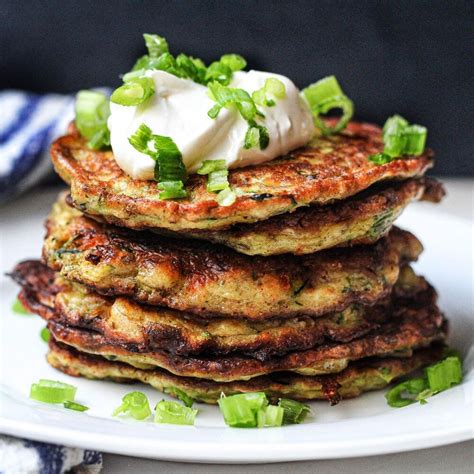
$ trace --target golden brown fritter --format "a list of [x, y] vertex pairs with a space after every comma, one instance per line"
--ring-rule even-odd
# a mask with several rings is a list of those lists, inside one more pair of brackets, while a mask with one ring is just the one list
[[[215, 231], [196, 231], [184, 234], [190, 237], [203, 239], [222, 244], [248, 255], [273, 255], [286, 253], [307, 254], [338, 246], [349, 246], [374, 243], [388, 233], [394, 222], [410, 202], [420, 200], [439, 202], [444, 195], [443, 185], [435, 180], [427, 178], [420, 178], [374, 186], [365, 191], [345, 200], [326, 205], [300, 208], [293, 212], [280, 215], [252, 224], [242, 224], [234, 226], [227, 230]], [[181, 234], [167, 234], [179, 239]]]
[[[54, 272], [38, 262], [30, 261], [22, 264], [14, 275], [28, 294], [24, 299], [31, 309], [47, 320], [71, 327], [88, 330], [103, 335], [110, 343], [119, 344], [130, 351], [149, 352], [157, 350], [165, 350], [171, 354], [183, 356], [204, 354], [221, 355], [238, 353], [262, 360], [296, 350], [304, 350], [328, 342], [348, 342], [380, 327], [389, 317], [389, 298], [372, 307], [352, 305], [341, 312], [329, 314], [319, 318], [303, 317], [257, 321], [227, 318], [215, 318], [207, 319], [164, 308], [144, 306], [122, 297], [115, 298], [100, 296], [82, 285], [73, 283], [60, 277], [54, 280]], [[395, 288], [398, 297], [411, 297], [427, 289], [428, 285], [424, 279], [416, 276], [409, 267], [405, 267]]]
[[413, 234], [394, 228], [388, 236], [373, 245], [329, 250], [305, 256], [284, 255], [271, 257], [249, 257], [222, 246], [194, 240], [165, 238], [152, 233], [131, 231], [99, 223], [84, 216], [60, 200], [54, 207], [47, 223], [47, 233], [43, 250], [43, 259], [51, 268], [60, 272], [64, 277], [87, 285], [102, 294], [128, 296], [141, 302], [209, 316], [217, 315], [258, 319], [307, 315], [314, 316], [342, 309], [353, 303], [371, 304], [389, 294], [398, 277], [400, 266], [416, 259], [423, 249]]
[[124, 383], [138, 381], [147, 384], [160, 391], [173, 396], [182, 391], [198, 402], [215, 404], [222, 394], [231, 395], [239, 393], [263, 391], [273, 400], [284, 397], [300, 400], [309, 400], [324, 399], [335, 405], [342, 398], [353, 398], [367, 391], [381, 389], [391, 382], [439, 359], [442, 355], [442, 347], [438, 346], [416, 351], [410, 358], [379, 358], [367, 359], [353, 363], [341, 373], [311, 377], [290, 373], [279, 373], [259, 377], [246, 381], [238, 381], [223, 383], [188, 377], [178, 377], [162, 369], [142, 370], [123, 363], [109, 361], [101, 357], [81, 353], [51, 339], [47, 359], [52, 366], [72, 376], [80, 376], [92, 379], [106, 379]]
[[311, 204], [324, 204], [349, 197], [380, 181], [404, 179], [421, 176], [432, 164], [432, 154], [429, 150], [419, 157], [407, 157], [382, 165], [374, 165], [367, 157], [383, 150], [380, 128], [374, 125], [353, 122], [342, 134], [326, 137], [317, 137], [308, 146], [290, 153], [284, 157], [261, 164], [233, 170], [229, 174], [230, 185], [237, 195], [236, 201], [230, 206], [220, 206], [216, 200], [216, 195], [206, 190], [206, 177], [193, 174], [185, 185], [190, 197], [179, 200], [160, 200], [156, 182], [133, 180], [118, 167], [111, 152], [100, 152], [89, 149], [84, 140], [72, 126], [68, 135], [61, 137], [52, 144], [51, 153], [54, 166], [59, 175], [71, 186], [72, 201], [76, 207], [87, 214], [100, 217], [110, 223], [137, 229], [152, 228], [163, 228], [176, 231], [198, 229], [214, 230], [227, 228], [233, 224], [255, 222]]
[[[225, 382], [236, 380], [244, 380], [261, 375], [283, 371], [292, 371], [306, 375], [314, 375], [338, 372], [346, 368], [350, 361], [373, 356], [385, 356], [398, 353], [402, 356], [410, 355], [411, 350], [427, 346], [434, 341], [444, 340], [445, 334], [445, 320], [436, 305], [436, 292], [430, 287], [420, 293], [406, 298], [394, 296], [386, 310], [388, 315], [385, 321], [364, 336], [344, 343], [328, 341], [311, 349], [293, 352], [260, 360], [236, 353], [222, 356], [211, 354], [184, 356], [173, 354], [161, 346], [152, 351], [145, 345], [129, 344], [127, 338], [110, 339], [92, 327], [74, 327], [61, 320], [56, 305], [50, 306], [48, 296], [43, 302], [38, 298], [44, 293], [35, 291], [34, 286], [30, 285], [26, 276], [24, 288], [19, 297], [27, 308], [42, 315], [48, 319], [48, 327], [55, 339], [83, 352], [95, 354], [125, 362], [138, 368], [148, 369], [158, 367], [163, 368], [176, 375], [202, 378]], [[19, 268], [16, 273], [18, 281], [26, 272], [26, 263], [24, 268]]]

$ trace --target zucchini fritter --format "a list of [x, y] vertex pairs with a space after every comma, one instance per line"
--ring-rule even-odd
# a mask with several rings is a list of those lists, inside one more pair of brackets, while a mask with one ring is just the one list
[[383, 165], [374, 165], [367, 157], [383, 150], [383, 145], [380, 128], [374, 125], [353, 122], [342, 134], [326, 137], [317, 137], [306, 147], [297, 150], [284, 157], [261, 164], [229, 171], [229, 183], [238, 197], [231, 206], [220, 206], [216, 200], [216, 195], [206, 190], [206, 177], [195, 174], [190, 177], [186, 185], [189, 197], [178, 200], [160, 200], [156, 182], [133, 180], [118, 167], [111, 152], [100, 152], [89, 149], [84, 140], [71, 125], [68, 135], [59, 138], [51, 147], [52, 161], [57, 172], [71, 187], [72, 201], [76, 207], [87, 214], [100, 217], [110, 223], [135, 229], [154, 228], [163, 228], [176, 231], [198, 229], [214, 230], [227, 228], [234, 224], [255, 222], [311, 204], [325, 204], [352, 196], [378, 182], [388, 180], [398, 180], [422, 176], [426, 170], [432, 166], [432, 154], [429, 150], [419, 157], [404, 157]]
[[422, 250], [420, 242], [410, 233], [394, 228], [389, 235], [370, 246], [331, 249], [304, 256], [284, 255], [269, 257], [250, 257], [218, 245], [196, 240], [164, 238], [153, 233], [132, 231], [99, 223], [86, 217], [60, 200], [54, 207], [47, 223], [47, 234], [43, 249], [43, 260], [53, 269], [60, 272], [65, 278], [85, 284], [102, 294], [127, 296], [144, 303], [164, 306], [205, 316], [223, 316], [253, 319], [280, 318], [306, 315], [317, 316], [328, 312], [341, 310], [353, 303], [371, 304], [389, 294], [398, 277], [400, 266], [417, 259]]
[[[307, 254], [338, 246], [349, 246], [374, 243], [388, 233], [394, 222], [410, 202], [420, 200], [439, 202], [444, 195], [443, 186], [434, 179], [420, 178], [376, 186], [345, 200], [322, 206], [312, 206], [298, 209], [294, 212], [276, 216], [253, 224], [239, 224], [227, 230], [215, 231], [195, 231], [184, 235], [203, 239], [222, 244], [248, 255], [273, 255], [286, 253]], [[181, 234], [168, 235], [179, 238]]]
[[112, 362], [100, 357], [82, 353], [57, 342], [52, 338], [49, 344], [50, 348], [47, 359], [52, 366], [72, 376], [81, 376], [91, 379], [106, 379], [124, 383], [138, 381], [147, 384], [160, 391], [175, 397], [180, 390], [198, 402], [216, 404], [222, 393], [229, 395], [247, 392], [264, 391], [271, 400], [286, 397], [299, 400], [313, 400], [320, 399], [327, 400], [332, 404], [338, 403], [341, 399], [357, 397], [364, 392], [383, 388], [393, 381], [435, 361], [441, 357], [443, 347], [437, 346], [416, 351], [410, 358], [374, 358], [353, 363], [341, 373], [311, 377], [290, 373], [279, 373], [259, 377], [246, 381], [238, 381], [223, 383], [188, 377], [178, 377], [162, 369], [142, 370], [120, 362]]
[[[24, 299], [31, 309], [45, 319], [67, 326], [91, 331], [103, 335], [111, 344], [118, 344], [134, 352], [149, 352], [157, 350], [165, 350], [171, 354], [182, 356], [195, 355], [224, 355], [232, 353], [239, 353], [262, 361], [295, 350], [304, 350], [329, 342], [347, 342], [360, 337], [376, 329], [390, 317], [389, 297], [371, 307], [354, 304], [342, 311], [317, 318], [303, 317], [257, 321], [227, 318], [203, 318], [164, 308], [145, 306], [123, 297], [114, 298], [101, 296], [84, 286], [59, 277], [55, 279], [54, 272], [38, 262], [25, 262], [21, 270], [16, 274], [27, 294]], [[427, 289], [428, 285], [424, 279], [416, 276], [409, 267], [405, 267], [394, 289], [399, 297], [411, 297]]]

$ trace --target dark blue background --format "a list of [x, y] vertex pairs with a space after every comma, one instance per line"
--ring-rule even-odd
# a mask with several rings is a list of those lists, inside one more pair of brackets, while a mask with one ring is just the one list
[[129, 69], [137, 56], [144, 53], [142, 32], [155, 32], [167, 38], [174, 54], [183, 51], [209, 61], [227, 52], [239, 52], [248, 59], [250, 67], [282, 73], [289, 76], [301, 87], [328, 74], [336, 74], [346, 93], [355, 101], [357, 118], [382, 123], [391, 113], [398, 112], [410, 120], [428, 126], [430, 144], [438, 155], [436, 174], [474, 175], [472, 77], [474, 2], [448, 1], [223, 1], [147, 1], [143, 0], [113, 1], [27, 1], [1, 0], [0, 5], [0, 88], [20, 88], [38, 91], [68, 92], [93, 86], [119, 85], [119, 74]]

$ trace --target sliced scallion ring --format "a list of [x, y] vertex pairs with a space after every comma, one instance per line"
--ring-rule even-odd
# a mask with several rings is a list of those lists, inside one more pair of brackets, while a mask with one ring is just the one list
[[460, 358], [456, 356], [450, 356], [441, 361], [426, 368], [425, 371], [430, 390], [435, 393], [446, 390], [458, 384], [462, 381], [462, 366]]
[[89, 407], [86, 406], [75, 402], [69, 401], [65, 401], [64, 403], [63, 401], [63, 406], [68, 409], [76, 411], [83, 412], [89, 410]]
[[151, 411], [148, 400], [145, 394], [136, 390], [125, 395], [122, 399], [122, 404], [114, 410], [113, 415], [114, 417], [120, 414], [124, 414], [128, 415], [137, 420], [143, 420], [147, 418], [151, 415]]
[[298, 424], [302, 422], [306, 418], [307, 414], [311, 412], [309, 405], [293, 400], [285, 398], [280, 399], [278, 404], [284, 411], [283, 420], [283, 424]]
[[66, 401], [74, 401], [75, 396], [77, 389], [76, 387], [62, 382], [45, 379], [42, 379], [37, 383], [32, 384], [30, 390], [30, 398], [39, 401], [47, 403], [62, 403]]
[[138, 77], [136, 78], [130, 78], [128, 82], [115, 90], [111, 96], [110, 100], [115, 103], [125, 106], [135, 106], [144, 102], [149, 98], [154, 95], [155, 89], [153, 78], [145, 77]]
[[181, 425], [194, 425], [195, 420], [198, 410], [180, 404], [180, 403], [173, 401], [168, 401], [162, 400], [155, 406], [155, 415], [154, 419], [155, 423]]
[[[302, 90], [302, 94], [309, 105], [312, 112], [315, 124], [324, 135], [334, 134], [345, 128], [352, 117], [354, 110], [353, 103], [343, 92], [335, 76], [328, 76]], [[330, 127], [322, 120], [320, 116], [334, 109], [342, 109], [342, 115], [335, 126]]]
[[26, 309], [21, 301], [17, 298], [12, 305], [12, 308], [11, 308], [14, 313], [21, 315], [29, 315], [33, 314], [31, 313]]

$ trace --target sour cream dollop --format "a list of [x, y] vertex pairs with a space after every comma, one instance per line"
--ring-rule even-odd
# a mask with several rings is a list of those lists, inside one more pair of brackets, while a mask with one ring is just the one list
[[130, 145], [128, 139], [143, 122], [156, 134], [171, 137], [181, 151], [184, 164], [190, 173], [196, 172], [205, 160], [225, 160], [228, 168], [237, 168], [269, 161], [309, 142], [314, 132], [313, 119], [308, 105], [300, 96], [299, 91], [293, 82], [285, 76], [252, 70], [247, 72], [238, 72], [234, 73], [230, 87], [243, 89], [250, 94], [264, 86], [266, 78], [277, 78], [285, 85], [286, 95], [283, 99], [276, 99], [274, 107], [258, 106], [265, 116], [265, 119], [258, 119], [258, 123], [265, 126], [268, 130], [270, 140], [268, 147], [263, 150], [258, 148], [244, 149], [244, 138], [249, 125], [236, 110], [222, 108], [217, 118], [212, 119], [206, 114], [216, 103], [208, 96], [208, 88], [187, 79], [179, 78], [166, 72], [156, 70], [147, 74], [155, 82], [155, 93], [149, 100], [137, 106], [124, 106], [114, 103], [110, 104], [111, 113], [108, 121], [111, 137], [111, 145], [117, 163], [123, 171], [135, 179], [153, 180], [155, 161], [147, 155], [140, 152]]

